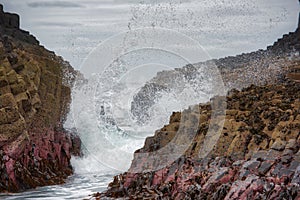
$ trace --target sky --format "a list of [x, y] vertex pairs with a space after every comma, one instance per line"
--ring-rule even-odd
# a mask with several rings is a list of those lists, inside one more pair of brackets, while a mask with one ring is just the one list
[[284, 34], [295, 30], [298, 23], [299, 4], [297, 0], [183, 0], [53, 0], [0, 0], [6, 11], [18, 13], [21, 17], [21, 28], [30, 31], [45, 47], [68, 60], [78, 70], [83, 61], [90, 52], [102, 42], [115, 35], [122, 32], [147, 27], [156, 27], [170, 29], [182, 33], [199, 42], [212, 58], [217, 58], [263, 49], [274, 42]]

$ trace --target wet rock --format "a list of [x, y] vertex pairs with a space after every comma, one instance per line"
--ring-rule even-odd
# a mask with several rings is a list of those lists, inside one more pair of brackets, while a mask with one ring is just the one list
[[67, 65], [63, 60], [43, 47], [38, 45], [38, 41], [27, 32], [19, 29], [19, 17], [15, 14], [5, 13], [0, 5], [0, 115], [0, 192], [16, 192], [22, 190], [46, 185], [61, 184], [71, 174], [73, 170], [70, 164], [71, 151], [76, 151], [79, 155], [80, 142], [78, 138], [72, 138], [70, 133], [63, 129], [62, 125], [69, 110], [69, 104], [71, 100], [70, 92], [70, 85], [65, 84], [64, 81], [69, 74], [63, 74], [64, 68], [73, 68]]
[[267, 159], [271, 157], [268, 156], [268, 152], [266, 151], [257, 151], [256, 153], [255, 151], [251, 157], [252, 159], [261, 160], [259, 161], [269, 160]]
[[[119, 191], [114, 198], [136, 199], [146, 197], [150, 199], [298, 199], [300, 195], [300, 171], [299, 164], [300, 160], [299, 141], [300, 119], [299, 114], [300, 104], [299, 100], [300, 92], [299, 84], [284, 78], [284, 73], [288, 73], [292, 66], [299, 66], [299, 62], [283, 61], [275, 64], [280, 69], [277, 74], [261, 71], [257, 73], [265, 74], [263, 86], [249, 85], [250, 81], [258, 84], [262, 80], [253, 79], [253, 71], [269, 67], [251, 67], [239, 70], [236, 64], [232, 70], [220, 67], [222, 75], [228, 87], [243, 88], [241, 91], [234, 89], [228, 92], [226, 117], [222, 131], [212, 151], [205, 158], [199, 158], [199, 153], [204, 144], [212, 113], [211, 103], [199, 104], [199, 109], [203, 114], [199, 119], [199, 127], [195, 136], [192, 141], [188, 140], [191, 144], [181, 157], [162, 169], [151, 173], [130, 174], [126, 173], [120, 175], [121, 179], [113, 182], [114, 186], [103, 193], [102, 197], [108, 196], [115, 191]], [[182, 112], [172, 113], [169, 123], [151, 137], [146, 140], [144, 147], [136, 152], [154, 152], [167, 144], [169, 140], [174, 138], [178, 130], [178, 124], [182, 123]], [[131, 168], [138, 166], [142, 168], [145, 158], [135, 156]], [[268, 60], [271, 54], [264, 58], [260, 57], [259, 62], [265, 62], [274, 65], [273, 61]], [[176, 141], [180, 144], [188, 142], [182, 137], [178, 137]], [[292, 33], [288, 36], [295, 39], [298, 45], [300, 40], [295, 38], [298, 33]], [[228, 58], [215, 61], [220, 64], [221, 60], [231, 60], [233, 63], [236, 58]], [[192, 68], [185, 66], [186, 71], [193, 72]], [[158, 80], [167, 74], [166, 72], [159, 75]], [[270, 53], [276, 50], [272, 47], [267, 51]], [[123, 186], [127, 192], [120, 192]], [[283, 41], [279, 41], [275, 45], [281, 45]], [[135, 105], [140, 108], [144, 105]], [[273, 70], [274, 66], [268, 66]], [[154, 93], [158, 91], [156, 86]], [[174, 134], [165, 134], [170, 132]]]
[[278, 163], [271, 172], [272, 175], [275, 176], [279, 176], [279, 174], [282, 168], [283, 170], [284, 166], [280, 163]]
[[266, 160], [274, 161], [278, 160], [281, 155], [280, 152], [279, 152], [276, 150], [270, 149], [267, 154], [266, 158], [268, 159]]
[[[200, 134], [196, 136], [191, 146], [194, 151], [188, 151], [179, 159], [169, 166], [164, 167], [166, 173], [156, 172], [151, 179], [149, 177], [145, 179], [140, 174], [133, 174], [132, 177], [124, 176], [128, 194], [117, 197], [137, 197], [143, 195], [152, 195], [151, 190], [158, 189], [155, 194], [163, 193], [164, 197], [171, 199], [194, 199], [260, 199], [293, 198], [299, 194], [295, 189], [286, 186], [293, 184], [299, 190], [299, 170], [298, 168], [300, 160], [298, 142], [299, 138], [295, 139], [286, 136], [289, 134], [289, 130], [298, 131], [297, 126], [288, 124], [279, 114], [277, 117], [275, 111], [274, 120], [279, 117], [281, 121], [276, 123], [273, 131], [268, 132], [269, 130], [265, 127], [261, 129], [258, 120], [263, 121], [267, 125], [272, 122], [263, 113], [270, 109], [277, 110], [272, 104], [271, 108], [267, 101], [262, 101], [260, 106], [265, 105], [262, 112], [250, 112], [254, 117], [241, 117], [245, 122], [237, 122], [238, 115], [245, 115], [245, 111], [229, 112], [230, 117], [226, 118], [223, 132], [227, 134], [221, 134], [216, 146], [208, 157], [199, 160], [193, 152], [198, 151], [203, 140], [201, 133], [208, 129], [202, 129], [201, 127], [205, 127], [202, 122], [200, 128]], [[284, 98], [290, 98], [289, 95], [294, 95], [293, 99], [297, 99], [299, 90], [291, 86], [269, 86], [270, 94], [276, 96], [279, 88], [281, 96], [275, 98], [282, 98], [284, 103]], [[235, 95], [240, 95], [240, 98], [246, 98], [249, 93], [255, 93], [262, 88], [253, 86], [252, 89], [246, 88], [241, 92], [236, 92]], [[163, 135], [156, 134], [151, 140], [146, 140], [147, 143], [155, 144], [156, 139], [162, 140]], [[290, 88], [293, 92], [286, 94], [284, 88]], [[299, 110], [285, 112], [292, 116]], [[138, 192], [147, 185], [147, 192]], [[164, 131], [174, 126], [168, 125], [163, 128]], [[151, 148], [144, 148], [143, 151], [149, 151]], [[246, 109], [256, 109], [256, 107], [251, 108], [250, 105]], [[137, 159], [132, 163], [138, 163]], [[269, 120], [264, 121], [264, 117]], [[178, 123], [179, 118], [174, 123]], [[199, 188], [194, 186], [199, 184]], [[267, 132], [260, 133], [262, 130]]]
[[210, 185], [214, 183], [217, 183], [220, 179], [225, 178], [223, 177], [229, 173], [229, 168], [225, 167], [224, 167], [222, 168], [221, 168], [217, 171], [212, 174], [212, 175], [203, 187], [205, 191], [205, 189]]

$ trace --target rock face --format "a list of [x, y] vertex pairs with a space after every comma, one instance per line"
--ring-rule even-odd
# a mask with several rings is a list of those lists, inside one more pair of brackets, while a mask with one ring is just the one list
[[20, 25], [19, 20], [19, 16], [17, 14], [9, 13], [5, 13], [3, 9], [3, 5], [0, 5], [0, 25], [6, 28], [8, 28], [19, 29]]
[[131, 111], [137, 120], [147, 119], [148, 109], [154, 104], [155, 100], [160, 98], [160, 92], [164, 90], [165, 91], [170, 89], [169, 85], [172, 85], [173, 77], [177, 74], [181, 74], [185, 77], [193, 77], [196, 69], [203, 69], [203, 66], [209, 66], [218, 68], [223, 79], [226, 89], [229, 90], [234, 88], [239, 89], [250, 86], [251, 84], [262, 85], [281, 82], [286, 73], [290, 70], [287, 66], [291, 67], [295, 62], [300, 63], [300, 27], [296, 31], [285, 35], [271, 46], [270, 46], [265, 50], [260, 50], [235, 56], [231, 56], [219, 59], [215, 59], [200, 63], [190, 64], [178, 69], [159, 72], [156, 76], [141, 88], [134, 98], [131, 104]]
[[19, 29], [19, 15], [2, 12], [4, 8], [0, 4], [0, 192], [8, 191], [13, 192], [34, 187], [46, 185], [62, 183], [66, 177], [72, 173], [72, 168], [70, 164], [70, 157], [72, 152], [79, 154], [78, 147], [80, 143], [74, 135], [64, 130], [62, 126], [69, 108], [69, 104], [71, 100], [70, 93], [70, 86], [64, 81], [65, 77], [64, 71], [70, 71], [70, 66], [60, 58], [53, 53], [38, 45], [39, 43], [36, 39], [27, 32]]
[[24, 42], [37, 45], [39, 44], [39, 41], [32, 35], [27, 31], [20, 29], [20, 22], [19, 17], [17, 14], [4, 12], [3, 9], [3, 5], [0, 4], [0, 30], [3, 36], [4, 35], [9, 35], [18, 40]]
[[[137, 199], [143, 198], [152, 199], [300, 199], [300, 114], [300, 84], [288, 81], [286, 83], [278, 85], [257, 86], [253, 85], [240, 91], [232, 89], [226, 99], [227, 105], [225, 123], [217, 143], [207, 157], [200, 159], [198, 153], [203, 143], [207, 128], [211, 119], [211, 104], [199, 104], [200, 112], [199, 128], [190, 146], [182, 156], [171, 164], [153, 172], [137, 173], [131, 173], [132, 169], [143, 168], [143, 162], [141, 158], [135, 157], [128, 172], [115, 177], [108, 190], [105, 194], [95, 196], [116, 198]], [[170, 123], [157, 132], [154, 137], [147, 139], [143, 148], [134, 153], [157, 151], [166, 145], [165, 140], [170, 141], [176, 134], [181, 118], [179, 113], [174, 113], [170, 119]]]
[[[116, 176], [106, 192], [94, 194], [94, 198], [153, 199], [267, 199], [300, 199], [300, 82], [300, 59], [299, 55], [300, 33], [299, 27], [295, 32], [284, 36], [266, 50], [261, 50], [257, 52], [207, 62], [206, 64], [216, 64], [220, 70], [228, 90], [226, 114], [221, 109], [218, 114], [225, 114], [224, 126], [221, 127], [221, 133], [208, 155], [202, 156], [204, 146], [208, 146], [205, 139], [211, 124], [218, 129], [218, 124], [213, 123], [213, 105], [218, 104], [220, 97], [216, 97], [206, 104], [200, 104], [198, 113], [193, 112], [189, 113], [198, 119], [198, 128], [188, 147], [181, 156], [173, 162], [158, 169], [154, 162], [151, 164], [148, 157], [140, 157], [145, 153], [157, 152], [165, 147], [171, 141], [175, 141], [174, 149], [169, 152], [174, 152], [179, 145], [188, 141], [181, 136], [180, 127], [195, 123], [192, 116], [189, 120], [182, 116], [186, 111], [172, 114], [169, 124], [155, 132], [154, 136], [146, 139], [144, 147], [136, 151], [130, 169], [126, 173]], [[173, 71], [167, 71], [159, 74], [154, 78], [155, 88], [150, 91], [152, 98], [159, 89], [164, 77], [172, 76]], [[146, 110], [154, 99], [147, 99], [143, 104], [132, 102], [132, 112]], [[197, 64], [193, 66], [187, 66], [179, 70], [192, 74]], [[146, 85], [136, 97], [137, 101], [144, 97], [143, 91], [149, 92]], [[163, 155], [160, 160], [164, 159]]]

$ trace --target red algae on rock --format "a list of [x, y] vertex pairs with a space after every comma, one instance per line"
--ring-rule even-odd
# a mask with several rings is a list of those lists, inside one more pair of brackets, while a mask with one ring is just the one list
[[[300, 94], [299, 73], [300, 59], [299, 55], [300, 47], [300, 26], [296, 31], [285, 35], [266, 50], [260, 50], [256, 52], [205, 62], [214, 62], [219, 67], [225, 84], [230, 90], [226, 98], [227, 107], [224, 124], [219, 138], [208, 155], [204, 157], [199, 156], [212, 115], [211, 103], [199, 104], [199, 123], [197, 133], [186, 150], [181, 157], [159, 169], [153, 164], [153, 171], [149, 170], [147, 157], [138, 156], [139, 153], [154, 152], [166, 146], [166, 141], [171, 141], [178, 133], [178, 125], [182, 119], [180, 111], [171, 115], [169, 124], [157, 131], [154, 136], [146, 139], [144, 147], [136, 151], [130, 169], [125, 173], [115, 176], [114, 180], [110, 183], [107, 191], [95, 194], [93, 198], [110, 199], [120, 198], [125, 199], [224, 199], [228, 200], [235, 199], [300, 199]], [[188, 66], [184, 66], [181, 70], [189, 71]], [[147, 172], [142, 171], [145, 164], [147, 164]], [[134, 108], [141, 111], [146, 108]], [[140, 173], [136, 173], [136, 169], [140, 169]], [[143, 96], [143, 89], [139, 95]]]
[[70, 75], [65, 72], [77, 74], [69, 64], [53, 53], [38, 45], [39, 43], [35, 38], [27, 32], [19, 29], [19, 15], [4, 12], [1, 4], [0, 7], [0, 192], [14, 192], [39, 186], [49, 185], [63, 183], [66, 177], [72, 173], [72, 168], [70, 164], [71, 153], [80, 154], [80, 141], [77, 136], [63, 129], [62, 125], [65, 119], [71, 99], [70, 94], [71, 83], [65, 77]]
[[[97, 196], [99, 197], [137, 199], [145, 198], [150, 199], [300, 199], [300, 122], [298, 117], [300, 109], [299, 99], [300, 93], [300, 84], [288, 81], [281, 85], [255, 86], [253, 85], [240, 91], [233, 91], [227, 98], [228, 111], [222, 133], [212, 152], [206, 157], [201, 159], [189, 149], [181, 157], [171, 164], [157, 171], [141, 173], [126, 173], [116, 176], [106, 192]], [[274, 123], [274, 118], [270, 121], [272, 110], [281, 110], [273, 129], [267, 127]], [[243, 138], [246, 133], [247, 139], [242, 148], [238, 148], [238, 144], [234, 138]], [[191, 145], [198, 149], [203, 137], [196, 137]], [[289, 105], [275, 104], [271, 102], [275, 98], [283, 102], [289, 101]], [[148, 151], [152, 148], [146, 143], [141, 151]], [[162, 129], [171, 128], [174, 120], [170, 119], [170, 124]], [[202, 110], [208, 107], [200, 104]], [[243, 118], [249, 112], [251, 117]], [[252, 96], [256, 96], [256, 101], [252, 100]], [[133, 164], [139, 162], [139, 160], [133, 160]], [[241, 102], [249, 102], [247, 106]], [[242, 119], [243, 123], [238, 123]]]

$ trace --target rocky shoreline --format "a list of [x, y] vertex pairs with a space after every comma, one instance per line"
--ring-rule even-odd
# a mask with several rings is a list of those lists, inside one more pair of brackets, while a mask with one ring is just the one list
[[[117, 198], [128, 199], [300, 199], [300, 98], [299, 71], [300, 29], [298, 28], [295, 32], [288, 34], [265, 50], [206, 62], [206, 64], [215, 63], [220, 70], [228, 91], [228, 97], [213, 97], [210, 103], [196, 105], [198, 112], [188, 109], [182, 113], [174, 112], [168, 125], [157, 131], [154, 136], [146, 139], [144, 147], [136, 151], [134, 159], [128, 172], [116, 176], [106, 192], [92, 195], [96, 199], [113, 199]], [[80, 139], [75, 134], [64, 129], [63, 125], [71, 100], [71, 88], [78, 73], [65, 61], [40, 45], [38, 40], [28, 32], [20, 29], [19, 15], [4, 12], [0, 4], [0, 192], [15, 192], [46, 185], [61, 184], [73, 171], [70, 161], [71, 155], [80, 155]], [[186, 143], [187, 138], [178, 135], [181, 126], [187, 127], [196, 123], [197, 130], [188, 147], [181, 156], [169, 164], [158, 169], [155, 164], [151, 165], [141, 153], [153, 153], [165, 147], [170, 141], [174, 141], [175, 147]], [[217, 109], [217, 117], [224, 115], [224, 127], [213, 123], [215, 128], [222, 127], [220, 134], [208, 155], [202, 156], [198, 153], [204, 151], [205, 137], [213, 119], [213, 106], [221, 102], [227, 103], [227, 111]], [[153, 98], [157, 91], [168, 89], [161, 85], [152, 82], [150, 89], [154, 89]], [[193, 74], [194, 66], [187, 66], [177, 71], [185, 70], [189, 74]], [[159, 80], [173, 72], [163, 72], [154, 80]], [[136, 108], [132, 110], [147, 110], [142, 107]], [[182, 117], [189, 112], [191, 117]], [[145, 173], [136, 173], [146, 168]], [[144, 91], [149, 92], [146, 86]], [[145, 97], [140, 93], [141, 98]]]
[[[217, 143], [207, 157], [199, 158], [197, 153], [201, 147], [206, 130], [209, 125], [209, 120], [199, 121], [199, 129], [188, 150], [178, 159], [171, 164], [157, 171], [141, 173], [131, 173], [132, 169], [138, 167], [143, 168], [143, 161], [135, 156], [129, 171], [123, 174], [116, 176], [106, 192], [102, 194], [94, 194], [95, 198], [107, 199], [112, 198], [139, 199], [143, 198], [150, 199], [300, 199], [300, 103], [299, 99], [300, 93], [300, 84], [288, 80], [283, 84], [260, 86], [251, 86], [240, 91], [232, 90], [226, 98], [227, 106], [225, 123]], [[176, 130], [180, 113], [174, 113], [170, 119], [170, 123], [157, 132], [153, 138], [146, 140], [144, 147], [135, 153], [154, 151], [163, 147], [165, 139], [171, 140], [172, 134]], [[200, 118], [210, 118], [210, 104], [200, 104]], [[156, 145], [154, 150], [152, 144]]]
[[17, 192], [21, 190], [47, 185], [59, 184], [64, 182], [65, 178], [73, 172], [70, 162], [71, 154], [80, 154], [80, 141], [76, 135], [64, 130], [62, 125], [69, 110], [71, 86], [70, 77], [75, 76], [76, 73], [69, 64], [52, 52], [39, 45], [35, 37], [31, 35], [26, 31], [20, 29], [19, 17], [17, 14], [7, 13], [3, 11], [3, 6], [0, 4], [0, 192]]
[[[189, 121], [181, 115], [187, 111], [173, 113], [168, 124], [161, 129], [155, 132], [154, 136], [147, 138], [143, 148], [136, 151], [130, 169], [125, 173], [115, 176], [105, 192], [93, 194], [92, 199], [243, 199], [300, 199], [300, 69], [300, 27], [294, 32], [285, 35], [266, 50], [260, 50], [256, 52], [206, 62], [206, 64], [213, 64], [218, 66], [229, 94], [225, 97], [216, 97], [206, 104], [199, 104], [199, 113], [193, 112], [189, 115], [197, 116], [199, 124], [195, 136], [182, 156], [171, 163], [158, 169], [155, 163], [147, 162], [148, 158], [145, 153], [157, 152], [165, 147], [172, 140], [178, 145], [186, 143], [186, 139], [177, 135], [183, 134], [179, 127], [195, 123], [191, 117]], [[158, 90], [167, 90], [162, 79], [178, 71], [193, 74], [198, 64], [186, 66], [182, 68], [159, 73], [152, 81], [144, 86], [135, 98], [139, 101], [144, 98], [147, 103], [140, 104], [133, 102], [132, 107], [132, 112], [138, 114], [147, 109], [155, 97]], [[218, 103], [220, 98], [226, 98], [226, 106], [225, 121], [220, 134], [208, 155], [202, 156], [206, 136], [213, 120], [212, 115], [212, 106]], [[146, 98], [145, 91], [151, 94], [150, 98]], [[166, 159], [162, 155], [160, 160]], [[176, 146], [170, 152], [176, 150]], [[143, 115], [138, 117], [143, 119]], [[218, 128], [218, 124], [213, 124]]]
[[160, 99], [160, 92], [172, 89], [172, 80], [180, 78], [178, 74], [184, 77], [193, 77], [198, 69], [205, 69], [209, 67], [213, 69], [218, 69], [223, 80], [226, 90], [228, 91], [232, 89], [242, 89], [251, 85], [252, 84], [259, 85], [274, 84], [281, 83], [287, 73], [291, 70], [292, 66], [297, 66], [300, 62], [300, 58], [299, 54], [300, 50], [300, 27], [294, 32], [286, 34], [271, 46], [268, 46], [266, 50], [260, 50], [235, 56], [230, 56], [223, 58], [210, 60], [203, 62], [187, 65], [181, 68], [177, 68], [174, 70], [168, 70], [160, 72], [155, 77], [142, 87], [138, 93], [134, 97], [134, 99], [131, 105], [131, 111], [138, 121], [147, 118], [148, 109], [152, 106], [156, 99]]

